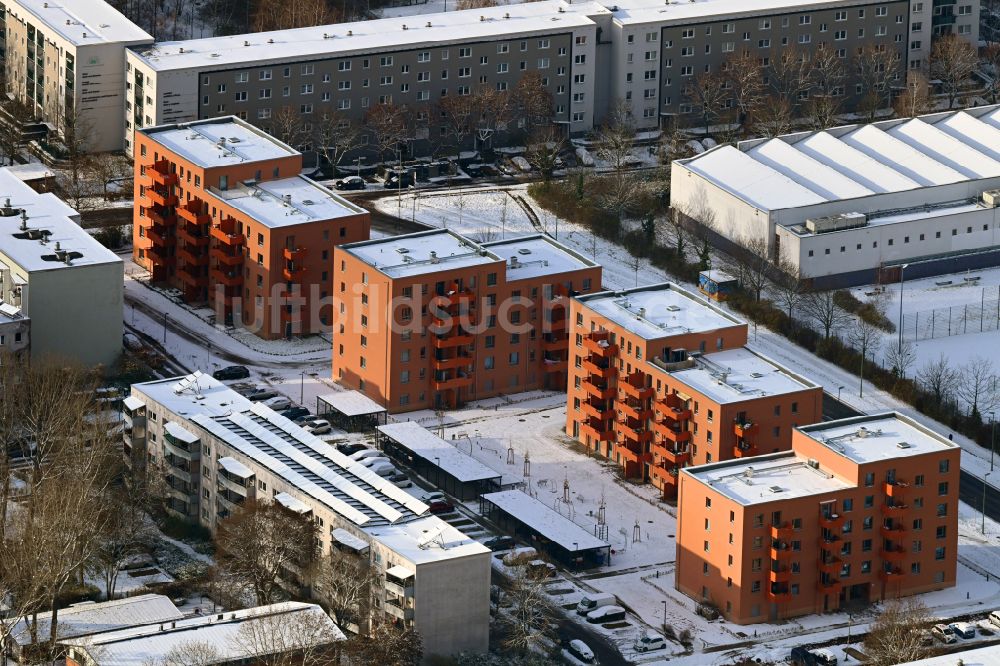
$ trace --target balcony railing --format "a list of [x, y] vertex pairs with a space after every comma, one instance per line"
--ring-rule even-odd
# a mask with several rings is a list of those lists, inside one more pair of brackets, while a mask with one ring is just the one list
[[617, 372], [615, 366], [609, 363], [604, 367], [600, 364], [589, 359], [583, 361], [581, 365], [582, 369], [589, 375], [604, 380], [609, 380], [615, 376]]
[[685, 443], [691, 440], [692, 435], [691, 431], [681, 429], [674, 427], [667, 423], [656, 421], [652, 424], [652, 431], [666, 440], [675, 444]]
[[782, 566], [776, 568], [772, 568], [769, 573], [769, 580], [773, 583], [779, 583], [790, 582], [792, 574], [790, 567]]
[[880, 551], [880, 555], [883, 559], [897, 562], [905, 559], [907, 553], [906, 550], [899, 546], [894, 546], [890, 547], [883, 547]]
[[686, 448], [678, 448], [666, 447], [660, 444], [655, 443], [651, 445], [651, 452], [669, 465], [674, 466], [679, 466], [683, 465], [689, 461], [692, 453]]
[[432, 381], [432, 385], [433, 389], [438, 391], [458, 389], [467, 387], [472, 385], [473, 381], [473, 377], [471, 373], [470, 374], [451, 377], [443, 379], [436, 379]]
[[166, 187], [176, 185], [177, 183], [177, 174], [169, 172], [169, 163], [164, 159], [149, 166], [145, 171], [146, 175], [150, 177], [151, 181], [158, 185]]
[[582, 382], [582, 387], [587, 394], [598, 400], [607, 400], [613, 398], [616, 394], [615, 388], [610, 386], [605, 383], [600, 383], [587, 379]]
[[902, 497], [905, 493], [909, 486], [909, 484], [901, 480], [898, 479], [886, 482], [884, 489], [887, 496], [897, 499]]
[[218, 269], [212, 269], [211, 274], [212, 280], [217, 283], [232, 287], [233, 286], [238, 286], [243, 284], [243, 275], [241, 271], [225, 271]]
[[432, 358], [432, 367], [436, 370], [445, 370], [461, 368], [466, 368], [473, 365], [474, 361], [473, 357], [468, 355], [460, 355], [448, 358]]
[[211, 226], [210, 235], [221, 243], [232, 246], [243, 245], [245, 242], [245, 236], [234, 231], [225, 231], [225, 225], [219, 226]]
[[190, 208], [186, 206], [181, 206], [176, 209], [178, 217], [188, 222], [197, 226], [208, 224], [211, 222], [211, 216], [207, 213], [200, 211], [200, 204], [195, 208]]
[[610, 333], [605, 331], [600, 331], [591, 334], [583, 339], [582, 343], [584, 348], [592, 354], [601, 358], [610, 358], [618, 355], [618, 346], [610, 342]]
[[588, 416], [606, 421], [614, 417], [614, 413], [613, 408], [605, 401], [599, 401], [595, 402], [587, 401], [581, 402], [581, 410]]
[[153, 203], [162, 206], [172, 206], [177, 204], [177, 196], [168, 192], [161, 192], [153, 188], [147, 188], [145, 191], [146, 198]]
[[880, 532], [882, 536], [891, 540], [900, 540], [906, 533], [906, 527], [899, 521], [891, 521], [888, 525], [884, 523], [880, 526]]
[[580, 435], [584, 440], [588, 437], [593, 441], [614, 441], [615, 437], [614, 431], [604, 423], [598, 421], [588, 420], [581, 423], [580, 428]]
[[305, 275], [306, 269], [299, 266], [295, 266], [289, 267], [287, 266], [282, 269], [282, 275], [285, 281], [294, 282], [301, 282]]
[[755, 436], [759, 429], [759, 424], [752, 422], [742, 422], [739, 420], [734, 421], [734, 432], [737, 437], [742, 438], [746, 438]]
[[757, 446], [746, 443], [739, 443], [734, 445], [732, 450], [734, 458], [752, 457], [757, 455], [758, 451]]
[[634, 372], [627, 377], [624, 381], [619, 381], [618, 385], [624, 394], [635, 399], [643, 400], [651, 398], [655, 393], [655, 388], [645, 385], [646, 374], [639, 372]]
[[910, 507], [906, 504], [900, 502], [892, 504], [885, 503], [880, 506], [883, 515], [891, 516], [900, 515], [906, 511]]
[[830, 512], [821, 512], [819, 518], [819, 523], [822, 528], [832, 530], [839, 530], [843, 525], [845, 519], [842, 515]]
[[639, 421], [645, 421], [651, 419], [653, 416], [653, 411], [651, 408], [632, 405], [627, 402], [619, 402], [618, 408], [625, 417], [631, 419]]
[[787, 540], [791, 539], [793, 532], [793, 528], [791, 522], [785, 522], [777, 525], [771, 525], [770, 531], [772, 539]]
[[283, 256], [285, 260], [296, 262], [303, 260], [306, 254], [306, 248], [302, 247], [292, 248], [287, 247], [283, 249]]
[[407, 620], [412, 620], [414, 612], [412, 608], [403, 608], [395, 602], [390, 600], [387, 600], [384, 606], [385, 611], [390, 615], [398, 619]]
[[237, 266], [243, 264], [244, 260], [244, 256], [243, 253], [239, 252], [230, 253], [221, 247], [212, 247], [210, 252], [210, 256], [221, 265], [230, 266]]
[[473, 344], [475, 338], [470, 334], [458, 333], [445, 336], [432, 336], [432, 342], [433, 346], [438, 349], [448, 348], [458, 346], [465, 346]]

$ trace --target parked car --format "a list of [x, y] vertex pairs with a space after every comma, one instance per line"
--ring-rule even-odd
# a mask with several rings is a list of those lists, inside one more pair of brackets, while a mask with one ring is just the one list
[[567, 651], [575, 658], [584, 663], [594, 663], [594, 654], [587, 644], [578, 639], [572, 639], [567, 646]]
[[516, 547], [509, 552], [503, 555], [502, 560], [505, 565], [512, 566], [520, 565], [532, 560], [537, 559], [538, 553], [534, 547]]
[[290, 420], [294, 420], [300, 417], [309, 416], [310, 412], [307, 408], [299, 406], [292, 406], [281, 411], [281, 415]]
[[656, 633], [647, 631], [634, 641], [633, 648], [638, 652], [643, 653], [649, 651], [661, 649], [665, 649], [666, 642], [664, 637]]
[[994, 610], [989, 614], [988, 618], [990, 622], [999, 627], [1000, 627], [1000, 610]]
[[515, 543], [514, 539], [509, 536], [497, 536], [486, 540], [483, 544], [493, 552], [508, 550], [514, 547]]
[[617, 600], [616, 596], [611, 593], [587, 593], [580, 601], [577, 605], [576, 612], [578, 615], [583, 616], [603, 606], [608, 606], [616, 604]]
[[444, 493], [439, 491], [432, 491], [434, 492], [425, 493], [421, 498], [423, 502], [428, 503], [435, 501], [440, 500], [446, 501], [447, 499]]
[[223, 381], [228, 380], [242, 379], [250, 376], [249, 369], [244, 366], [235, 365], [225, 367], [218, 370], [213, 373], [213, 377], [217, 380]]
[[591, 612], [586, 615], [587, 622], [593, 624], [602, 624], [621, 621], [625, 619], [626, 615], [625, 609], [619, 606], [612, 605], [601, 607]]
[[811, 654], [816, 658], [816, 662], [821, 666], [837, 666], [838, 660], [835, 654], [830, 650], [826, 648], [816, 648], [810, 650]]
[[935, 624], [931, 630], [931, 634], [940, 641], [946, 644], [955, 643], [957, 640], [949, 626], [942, 624]]
[[991, 636], [997, 631], [997, 626], [993, 624], [990, 620], [984, 619], [976, 623], [978, 628], [979, 633], [986, 636]]
[[954, 622], [949, 625], [949, 627], [956, 636], [965, 639], [970, 639], [975, 638], [976, 634], [975, 627], [969, 623], [961, 622]]
[[386, 478], [391, 482], [398, 487], [403, 488], [413, 487], [412, 481], [403, 472], [395, 471], [397, 472]]
[[365, 447], [363, 450], [360, 450], [349, 456], [352, 460], [357, 461], [361, 461], [366, 458], [373, 457], [383, 457], [381, 452], [377, 450]]
[[448, 499], [439, 499], [429, 502], [428, 503], [429, 511], [434, 514], [454, 512], [454, 506]]
[[335, 181], [335, 188], [338, 190], [365, 190], [367, 185], [365, 180], [359, 176], [349, 176]]
[[337, 450], [342, 454], [349, 457], [358, 452], [367, 449], [365, 445], [355, 442], [350, 442], [346, 443], [337, 444]]
[[278, 396], [278, 392], [276, 390], [269, 388], [257, 388], [247, 393], [245, 397], [251, 401], [256, 402], [261, 402]]
[[314, 435], [324, 434], [331, 431], [331, 426], [329, 422], [323, 419], [314, 419], [305, 422], [303, 426], [306, 431]]
[[792, 649], [790, 663], [800, 666], [835, 666], [837, 663], [837, 658], [830, 650], [823, 648], [811, 648], [800, 646]]
[[399, 472], [389, 461], [380, 461], [368, 466], [368, 469], [380, 477], [387, 478]]
[[280, 395], [264, 400], [263, 404], [273, 410], [278, 411], [289, 409], [292, 405], [291, 400], [285, 396]]
[[385, 189], [399, 189], [408, 187], [415, 184], [413, 171], [405, 171], [401, 173], [397, 171], [386, 172], [385, 182], [384, 185]]
[[391, 464], [391, 460], [384, 456], [378, 455], [376, 456], [368, 457], [361, 460], [360, 463], [365, 467], [370, 469], [375, 466], [381, 464]]
[[528, 562], [527, 567], [527, 572], [530, 577], [537, 579], [542, 579], [555, 577], [557, 573], [557, 568], [552, 564], [539, 559]]

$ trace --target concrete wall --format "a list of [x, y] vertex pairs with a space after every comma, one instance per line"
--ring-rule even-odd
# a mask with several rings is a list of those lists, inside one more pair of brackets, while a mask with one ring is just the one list
[[456, 655], [460, 652], [481, 653], [488, 651], [489, 643], [490, 601], [485, 591], [489, 589], [491, 570], [490, 559], [493, 553], [483, 553], [466, 557], [423, 563], [415, 566], [414, 624], [424, 641], [424, 655]]

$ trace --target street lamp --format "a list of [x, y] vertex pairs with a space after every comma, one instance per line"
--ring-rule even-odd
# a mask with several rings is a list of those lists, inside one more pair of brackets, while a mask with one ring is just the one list
[[986, 506], [987, 486], [987, 478], [990, 474], [989, 472], [983, 475], [983, 485], [982, 508], [982, 534], [985, 535], [985, 510]]
[[841, 391], [843, 390], [844, 386], [842, 386], [842, 385], [838, 387], [838, 402], [840, 401], [841, 397]]
[[995, 445], [996, 422], [995, 415], [995, 411], [990, 411], [991, 423], [991, 473], [994, 469]]
[[904, 278], [905, 270], [908, 266], [908, 264], [903, 264], [900, 268], [900, 286], [899, 309], [898, 336], [898, 347], [897, 354], [900, 358], [902, 354], [903, 328], [903, 296]]
[[440, 457], [435, 456], [436, 468], [436, 485], [440, 487], [440, 476], [441, 472], [440, 461]]
[[306, 373], [304, 370], [300, 374], [300, 405], [304, 405], [304, 377]]
[[666, 623], [667, 606], [667, 602], [665, 599], [660, 601], [663, 605], [663, 630], [666, 631], [667, 621]]
[[357, 164], [357, 176], [360, 177], [360, 173], [361, 163], [367, 159], [361, 155], [354, 160]]

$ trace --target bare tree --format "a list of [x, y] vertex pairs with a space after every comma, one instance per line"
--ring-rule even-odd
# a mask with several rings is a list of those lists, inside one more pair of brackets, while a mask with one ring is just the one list
[[452, 139], [455, 152], [461, 151], [474, 131], [474, 121], [476, 101], [472, 95], [450, 95], [441, 99], [437, 105], [438, 114], [449, 135]]
[[145, 512], [148, 504], [144, 486], [137, 486], [124, 483], [113, 488], [109, 493], [107, 504], [103, 507], [106, 517], [103, 521], [104, 528], [93, 558], [88, 564], [88, 569], [103, 578], [107, 599], [114, 599], [120, 570], [133, 555], [139, 554], [152, 534], [148, 519]]
[[475, 113], [474, 123], [475, 133], [481, 148], [485, 147], [492, 148], [494, 136], [499, 132], [506, 131], [513, 117], [515, 105], [514, 95], [508, 90], [498, 90], [494, 87], [483, 85], [476, 92], [474, 96], [475, 104]]
[[927, 656], [928, 650], [923, 641], [923, 636], [934, 620], [925, 604], [918, 599], [912, 597], [902, 600], [891, 600], [885, 603], [884, 609], [877, 619], [869, 626], [869, 631], [864, 642], [864, 651], [868, 658], [868, 664], [875, 666], [891, 666], [898, 663], [915, 661]]
[[728, 58], [723, 64], [722, 69], [725, 83], [737, 112], [737, 123], [740, 129], [744, 128], [749, 118], [755, 116], [764, 96], [763, 70], [759, 59], [745, 51], [738, 56]]
[[335, 17], [327, 5], [326, 0], [256, 0], [253, 28], [255, 32], [259, 32], [322, 25], [334, 22]]
[[316, 560], [318, 549], [317, 527], [311, 518], [288, 510], [278, 504], [251, 501], [245, 503], [219, 525], [215, 540], [219, 555], [219, 566], [237, 583], [245, 587], [260, 606], [273, 603], [283, 598], [282, 585], [293, 587], [304, 582]]
[[988, 358], [977, 356], [961, 367], [959, 378], [955, 390], [957, 397], [968, 405], [970, 414], [977, 417], [994, 409], [1000, 396], [997, 392], [997, 378], [992, 361]]
[[187, 641], [174, 646], [161, 657], [147, 660], [143, 666], [213, 666], [225, 660], [223, 654], [214, 644], [198, 641]]
[[672, 247], [677, 256], [684, 259], [686, 251], [687, 230], [685, 224], [684, 216], [678, 206], [670, 209], [665, 217], [665, 224], [661, 224], [657, 226], [657, 237], [663, 240], [660, 244]]
[[343, 159], [353, 150], [360, 146], [362, 132], [360, 126], [354, 123], [344, 114], [338, 111], [325, 111], [316, 125], [314, 138], [317, 152], [330, 167], [335, 175], [337, 168]]
[[456, 3], [456, 10], [476, 9], [492, 7], [498, 6], [498, 0], [458, 0]]
[[930, 71], [931, 77], [939, 81], [942, 89], [947, 96], [949, 109], [954, 108], [963, 87], [968, 81], [979, 62], [978, 55], [975, 48], [965, 39], [953, 34], [948, 34], [940, 37], [933, 42], [930, 58]]
[[340, 661], [336, 644], [341, 637], [321, 608], [315, 607], [306, 611], [300, 611], [293, 614], [268, 615], [254, 618], [243, 622], [231, 643], [255, 666], [336, 666]]
[[755, 301], [760, 301], [761, 295], [769, 282], [768, 277], [772, 269], [772, 265], [768, 257], [769, 251], [766, 239], [761, 236], [744, 237], [739, 243], [744, 251], [736, 255], [737, 277], [743, 287], [753, 296]]
[[853, 64], [858, 82], [865, 93], [859, 105], [859, 109], [866, 115], [868, 122], [874, 121], [878, 111], [887, 107], [891, 92], [890, 83], [895, 78], [899, 65], [897, 57], [897, 52], [882, 45], [869, 44], [863, 47], [854, 57]]
[[850, 316], [836, 304], [833, 291], [819, 291], [809, 293], [803, 300], [801, 309], [805, 315], [821, 329], [824, 335], [824, 339], [829, 339], [833, 331], [837, 330], [851, 320]]
[[497, 614], [497, 622], [502, 629], [504, 637], [503, 644], [505, 648], [515, 653], [533, 653], [553, 637], [558, 626], [558, 616], [545, 591], [543, 580], [528, 575], [525, 567], [519, 567], [509, 580], [509, 585], [504, 592], [504, 600], [501, 611]]
[[90, 177], [102, 186], [104, 199], [110, 201], [110, 187], [112, 183], [117, 183], [121, 191], [132, 191], [132, 187], [129, 181], [133, 172], [132, 165], [129, 159], [123, 155], [119, 155], [111, 153], [102, 153], [92, 156], [87, 165]]
[[[992, 43], [982, 49], [980, 56], [981, 63], [983, 67], [987, 72], [987, 83], [985, 93], [988, 97], [990, 102], [996, 104], [1000, 95], [1000, 44], [996, 43]], [[983, 12], [986, 8], [986, 3], [983, 3]]]
[[887, 364], [899, 378], [905, 378], [909, 370], [916, 361], [916, 354], [913, 345], [908, 340], [903, 340], [901, 344], [889, 345], [885, 353], [885, 360]]
[[559, 154], [563, 146], [563, 138], [561, 133], [555, 126], [549, 125], [538, 128], [529, 138], [526, 157], [531, 166], [539, 170], [542, 175], [544, 181], [548, 182], [552, 177], [557, 166]]
[[793, 267], [783, 260], [779, 260], [778, 268], [781, 272], [777, 280], [773, 282], [772, 287], [774, 300], [788, 316], [790, 320], [794, 320], [795, 309], [804, 301], [808, 292], [806, 282], [798, 278]]
[[[32, 115], [30, 107], [19, 99], [15, 98], [6, 102], [3, 107], [9, 117], [0, 122], [0, 157], [4, 157], [4, 162], [8, 164], [14, 164], [14, 160], [23, 142], [23, 124], [31, 120]], [[0, 72], [4, 68], [0, 67]]]
[[632, 153], [636, 132], [630, 108], [624, 101], [619, 101], [612, 109], [604, 125], [599, 132], [595, 153], [600, 159], [608, 164], [616, 176], [621, 176], [628, 168], [633, 158]]
[[780, 96], [771, 96], [764, 103], [760, 105], [752, 121], [753, 130], [762, 136], [769, 138], [776, 137], [791, 131], [794, 105], [787, 98]]
[[350, 664], [366, 665], [371, 664], [381, 666], [418, 666], [423, 656], [422, 640], [415, 628], [399, 628], [384, 621], [373, 626], [368, 636], [356, 636], [345, 644], [344, 651]]
[[529, 137], [539, 125], [550, 125], [553, 115], [553, 98], [543, 83], [541, 74], [537, 71], [530, 71], [520, 77], [514, 89], [514, 96], [515, 114], [519, 125]]
[[693, 111], [700, 116], [707, 135], [711, 133], [711, 127], [719, 118], [723, 110], [725, 102], [729, 95], [725, 87], [725, 82], [721, 76], [713, 72], [704, 72], [697, 75], [686, 84], [683, 91], [684, 98], [691, 103]]
[[321, 558], [316, 568], [317, 573], [314, 587], [317, 598], [322, 599], [335, 622], [342, 627], [353, 625], [363, 627], [368, 621], [372, 599], [372, 592], [378, 581], [377, 574], [366, 557], [331, 549], [329, 554]]
[[910, 70], [907, 74], [906, 89], [894, 100], [893, 107], [896, 115], [900, 117], [914, 117], [934, 111], [934, 104], [930, 86], [926, 78], [920, 71]]
[[294, 148], [299, 148], [306, 139], [308, 135], [300, 112], [291, 106], [286, 105], [273, 114], [271, 122], [271, 132], [275, 138]]
[[856, 317], [848, 331], [848, 342], [859, 352], [860, 358], [859, 374], [860, 382], [859, 396], [863, 395], [864, 368], [865, 361], [876, 353], [881, 346], [882, 338], [882, 331], [876, 325], [861, 317]]
[[934, 399], [935, 403], [940, 404], [950, 401], [954, 398], [960, 375], [950, 360], [941, 354], [937, 360], [926, 363], [917, 373], [917, 380], [926, 391], [930, 392]]
[[371, 133], [376, 147], [379, 152], [380, 160], [384, 161], [386, 154], [398, 153], [400, 143], [404, 141], [408, 133], [408, 111], [406, 107], [390, 103], [374, 105], [365, 116], [365, 125]]
[[771, 59], [770, 71], [768, 78], [777, 98], [783, 98], [791, 111], [798, 105], [800, 94], [808, 92], [813, 86], [812, 80], [813, 66], [805, 52], [795, 46], [780, 49], [776, 56]]

